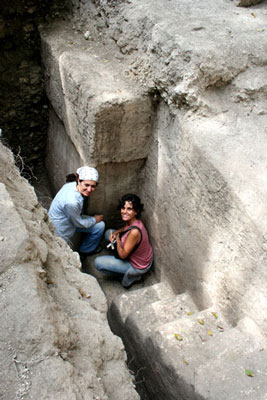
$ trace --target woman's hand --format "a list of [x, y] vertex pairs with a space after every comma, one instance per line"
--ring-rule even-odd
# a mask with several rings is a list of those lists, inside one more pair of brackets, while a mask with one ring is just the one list
[[111, 233], [108, 238], [110, 242], [114, 242], [115, 239], [116, 241], [116, 231], [115, 231]]
[[109, 239], [110, 242], [114, 242], [112, 241], [117, 240], [117, 236], [118, 237], [120, 232], [124, 231], [124, 228], [120, 228], [119, 230], [114, 231], [110, 234], [108, 239]]
[[104, 216], [105, 215], [94, 215], [94, 217], [96, 221], [96, 223], [97, 223], [103, 220]]

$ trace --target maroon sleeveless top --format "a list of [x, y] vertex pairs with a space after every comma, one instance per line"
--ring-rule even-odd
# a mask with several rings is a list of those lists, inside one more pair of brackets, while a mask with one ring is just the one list
[[[142, 240], [140, 244], [136, 250], [129, 256], [129, 260], [131, 264], [134, 268], [140, 269], [144, 269], [148, 267], [152, 260], [153, 254], [152, 246], [151, 245], [149, 240], [147, 231], [143, 223], [139, 218], [135, 222], [130, 225], [125, 227], [125, 231], [126, 230], [131, 226], [136, 226], [141, 230], [142, 234]], [[122, 236], [121, 243], [121, 247], [123, 248], [128, 236], [131, 231], [128, 232]]]

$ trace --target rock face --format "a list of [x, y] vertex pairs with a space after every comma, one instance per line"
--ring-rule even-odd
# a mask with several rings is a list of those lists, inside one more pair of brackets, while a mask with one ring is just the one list
[[81, 273], [78, 257], [62, 240], [56, 237], [51, 228], [46, 211], [38, 203], [32, 188], [19, 174], [14, 165], [12, 153], [0, 144], [0, 171], [1, 175], [0, 194], [1, 209], [0, 216], [1, 232], [0, 243], [1, 265], [0, 290], [1, 312], [1, 350], [0, 397], [4, 399], [85, 399], [138, 399], [125, 364], [125, 353], [121, 340], [110, 332], [106, 317], [106, 300], [95, 278]]

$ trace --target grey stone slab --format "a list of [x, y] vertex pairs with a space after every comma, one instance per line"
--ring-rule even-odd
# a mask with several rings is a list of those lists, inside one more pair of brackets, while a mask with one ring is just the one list
[[[241, 399], [248, 400], [266, 400], [267, 396], [267, 356], [266, 347], [245, 355], [241, 355], [235, 359], [223, 364], [220, 359], [210, 360], [210, 363], [199, 367], [196, 371], [195, 378], [195, 387], [196, 393], [206, 400], [223, 400], [227, 399], [232, 400], [237, 400]], [[249, 376], [250, 372], [251, 371], [253, 376]]]
[[[216, 368], [208, 367], [213, 364], [213, 361], [216, 365], [220, 364], [222, 370], [227, 370], [229, 364], [234, 363], [245, 357], [250, 357], [249, 354], [257, 354], [266, 344], [265, 340], [259, 337], [256, 330], [254, 335], [246, 330], [243, 326], [231, 328], [224, 319], [219, 316], [217, 319], [211, 314], [211, 310], [206, 310], [186, 318], [185, 317], [156, 329], [142, 344], [143, 357], [147, 360], [147, 366], [155, 371], [153, 380], [157, 382], [161, 391], [168, 394], [166, 398], [175, 399], [175, 393], [183, 398], [200, 399], [207, 397], [196, 390], [195, 383], [195, 378], [198, 371], [204, 366], [209, 370], [209, 374], [217, 379], [218, 376]], [[149, 381], [148, 384], [152, 393], [155, 393], [155, 399], [161, 399], [154, 390], [154, 384]], [[218, 382], [209, 386], [211, 392], [215, 387], [215, 393], [219, 385], [219, 378]], [[136, 342], [142, 342], [142, 336], [136, 338]], [[231, 388], [229, 386], [224, 393], [231, 392]], [[205, 376], [202, 375], [202, 381], [200, 378], [198, 382], [205, 381]], [[209, 397], [214, 399], [218, 397], [214, 396]], [[135, 337], [134, 332], [131, 337]]]
[[132, 80], [127, 77], [124, 65], [115, 58], [113, 51], [100, 44], [93, 44], [88, 52], [85, 47], [83, 34], [79, 33], [74, 38], [72, 29], [66, 24], [57, 24], [56, 26], [41, 30], [43, 49], [43, 56], [47, 71], [47, 93], [54, 108], [59, 117], [63, 122], [68, 135], [76, 148], [83, 162], [88, 163], [101, 164], [109, 162], [125, 162], [147, 157], [149, 147], [149, 141], [152, 131], [152, 117], [153, 112], [150, 97]]
[[158, 327], [170, 322], [175, 321], [179, 318], [198, 311], [191, 297], [188, 292], [168, 298], [167, 293], [161, 300], [157, 300], [148, 304], [143, 304], [137, 309], [129, 313], [124, 325], [131, 330], [133, 326], [141, 332], [142, 340], [152, 332], [154, 332]]
[[161, 299], [172, 298], [173, 296], [173, 292], [170, 287], [166, 282], [161, 282], [150, 286], [119, 295], [112, 301], [109, 312], [109, 321], [114, 332], [118, 334], [123, 337], [124, 325], [127, 318], [134, 311], [142, 309], [145, 306]]

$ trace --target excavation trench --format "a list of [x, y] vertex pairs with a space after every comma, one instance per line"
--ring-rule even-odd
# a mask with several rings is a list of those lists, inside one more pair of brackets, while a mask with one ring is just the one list
[[[127, 365], [131, 373], [138, 392], [142, 400], [149, 400], [155, 397], [150, 397], [149, 393], [146, 387], [146, 381], [150, 379], [151, 372], [144, 374], [144, 370], [149, 370], [150, 367], [146, 360], [139, 355], [141, 351], [138, 345], [128, 343], [132, 341], [131, 337], [127, 340], [127, 334], [123, 333], [124, 325], [121, 320], [123, 316], [118, 315], [118, 312], [112, 303], [117, 297], [126, 296], [136, 291], [141, 294], [147, 288], [151, 287], [158, 283], [153, 269], [146, 274], [140, 283], [139, 281], [129, 289], [124, 289], [119, 281], [113, 278], [108, 277], [98, 272], [94, 266], [94, 260], [96, 256], [108, 254], [110, 253], [104, 249], [101, 253], [97, 255], [88, 257], [83, 262], [82, 273], [90, 274], [96, 278], [104, 293], [107, 299], [108, 305], [108, 318], [109, 324], [114, 334], [121, 336], [125, 344], [125, 349], [127, 353]], [[51, 190], [51, 184], [48, 178], [48, 174], [44, 168], [43, 173], [38, 175], [38, 179], [33, 181], [39, 202], [47, 209], [48, 209], [53, 197]], [[73, 248], [74, 252], [80, 241], [80, 237], [76, 235]], [[117, 219], [116, 218], [109, 219], [112, 221]], [[104, 247], [104, 241], [100, 244]], [[144, 297], [144, 302], [146, 301], [146, 297]]]
[[[100, 184], [91, 199], [88, 210], [90, 214], [104, 213], [107, 227], [117, 226], [121, 220], [115, 212], [118, 198], [126, 192], [134, 192], [141, 197], [145, 205], [144, 221], [150, 234], [155, 256], [154, 268], [142, 280], [126, 292], [118, 282], [99, 275], [94, 269], [93, 258], [87, 259], [84, 266], [86, 273], [96, 276], [109, 302], [108, 320], [112, 330], [122, 338], [129, 355], [129, 369], [135, 371], [137, 387], [143, 400], [198, 400], [215, 398], [219, 400], [242, 398], [245, 392], [254, 394], [252, 398], [262, 399], [257, 388], [266, 388], [266, 377], [258, 366], [266, 365], [266, 344], [263, 339], [266, 334], [266, 291], [264, 278], [266, 270], [266, 206], [262, 199], [266, 198], [265, 165], [266, 151], [264, 86], [246, 86], [253, 78], [255, 65], [236, 66], [236, 60], [225, 44], [220, 43], [228, 56], [227, 65], [216, 60], [211, 39], [214, 35], [206, 35], [205, 46], [209, 43], [210, 59], [201, 58], [201, 75], [189, 77], [189, 67], [186, 47], [177, 53], [177, 63], [162, 62], [161, 30], [154, 32], [151, 54], [152, 63], [144, 66], [155, 69], [155, 78], [159, 77], [162, 64], [163, 74], [158, 80], [164, 89], [165, 101], [150, 92], [159, 93], [157, 86], [151, 90], [138, 84], [126, 57], [109, 40], [107, 46], [93, 38], [85, 38], [84, 33], [65, 22], [40, 27], [43, 71], [39, 57], [37, 70], [20, 57], [13, 81], [20, 81], [24, 90], [32, 87], [24, 76], [27, 69], [32, 84], [44, 77], [46, 95], [32, 91], [29, 101], [39, 106], [33, 112], [40, 120], [25, 120], [30, 130], [13, 126], [12, 131], [20, 130], [25, 133], [12, 145], [16, 154], [21, 143], [31, 143], [29, 161], [46, 159], [47, 176], [34, 183], [41, 204], [48, 208], [51, 198], [49, 185], [54, 195], [64, 183], [66, 175], [87, 164], [97, 167], [100, 174]], [[179, 32], [180, 25], [176, 23], [165, 26], [152, 22], [151, 26], [174, 30], [167, 38], [171, 48], [178, 49], [185, 44], [175, 42], [188, 33], [191, 42], [193, 35], [205, 34], [205, 29], [188, 28], [189, 32]], [[185, 64], [190, 86], [176, 86], [174, 96], [168, 98], [168, 78], [176, 67]], [[258, 369], [253, 389], [242, 371], [249, 364]], [[264, 78], [266, 62], [258, 48], [256, 72]], [[11, 101], [6, 104], [4, 131], [8, 130], [8, 121], [15, 122]], [[235, 383], [234, 387], [228, 379], [221, 381], [226, 369]], [[226, 12], [223, 4], [223, 19], [234, 14]], [[209, 14], [215, 3], [207, 1]], [[254, 107], [254, 95], [262, 108]], [[189, 1], [193, 15], [198, 9]], [[242, 44], [241, 38], [235, 45], [237, 50]], [[16, 108], [22, 110], [21, 98]], [[250, 50], [253, 55], [256, 38]], [[10, 87], [5, 86], [6, 99]], [[214, 59], [214, 67], [208, 63]], [[36, 102], [32, 101], [35, 92]]]

